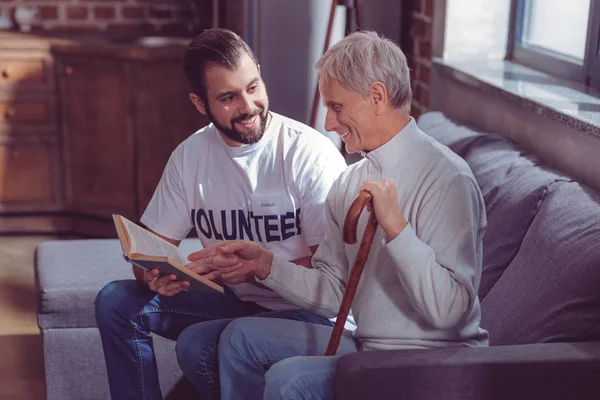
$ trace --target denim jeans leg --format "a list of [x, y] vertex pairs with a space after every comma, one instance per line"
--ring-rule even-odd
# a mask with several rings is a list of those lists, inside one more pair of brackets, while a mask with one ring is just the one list
[[[229, 324], [221, 336], [219, 343], [219, 371], [222, 400], [237, 399], [263, 399], [265, 387], [265, 374], [274, 364], [284, 359], [297, 356], [322, 356], [327, 346], [333, 327], [300, 321], [255, 317], [237, 319]], [[351, 331], [344, 331], [336, 354], [340, 355], [358, 351], [358, 343], [353, 339]]]
[[183, 329], [192, 324], [203, 321], [251, 315], [266, 309], [253, 303], [242, 302], [230, 291], [226, 289], [226, 295], [188, 291], [182, 292], [173, 297], [159, 295], [142, 286], [135, 280], [110, 282], [100, 291], [96, 299], [96, 319], [103, 346], [111, 395], [112, 399], [162, 399], [152, 341], [151, 332], [167, 338], [175, 340]]
[[[218, 320], [202, 322], [188, 327], [182, 332], [177, 340], [177, 346], [176, 350], [179, 365], [183, 372], [199, 393], [204, 394], [212, 393], [212, 399], [220, 399], [218, 368], [218, 348], [217, 343], [222, 332], [233, 319]], [[251, 317], [274, 318], [282, 318], [332, 326], [332, 322], [326, 318], [304, 310], [282, 310], [280, 311], [265, 311], [254, 315]]]
[[177, 340], [176, 350], [177, 358], [180, 367], [186, 377], [201, 396], [202, 399], [220, 399], [217, 357], [219, 337], [223, 331], [233, 319], [221, 319], [219, 320], [207, 321], [198, 323], [190, 326], [181, 332]]
[[330, 319], [316, 314], [312, 312], [305, 310], [299, 309], [297, 310], [273, 310], [265, 311], [252, 315], [252, 317], [263, 318], [271, 318], [286, 319], [305, 322], [323, 325], [328, 326], [333, 326], [334, 324]]
[[289, 358], [278, 362], [271, 367], [266, 374], [265, 381], [265, 388], [263, 400], [300, 400], [304, 399], [319, 400], [332, 400], [335, 398], [334, 391], [334, 379], [337, 362], [341, 355], [334, 356], [301, 356]]

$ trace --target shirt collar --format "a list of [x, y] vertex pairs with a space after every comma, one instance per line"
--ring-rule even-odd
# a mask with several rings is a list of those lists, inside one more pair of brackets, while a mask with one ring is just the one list
[[389, 168], [394, 169], [406, 161], [414, 149], [416, 143], [415, 139], [419, 136], [420, 131], [413, 117], [410, 117], [409, 123], [400, 131], [396, 134], [387, 142], [381, 146], [369, 152], [362, 152], [363, 157], [372, 163], [375, 168], [381, 173], [385, 172]]
[[222, 145], [226, 152], [232, 156], [241, 156], [246, 155], [264, 146], [272, 139], [279, 128], [280, 122], [281, 122], [278, 114], [268, 111], [271, 116], [271, 120], [262, 137], [258, 142], [253, 144], [234, 147], [227, 145], [215, 127], [215, 133], [220, 144]]

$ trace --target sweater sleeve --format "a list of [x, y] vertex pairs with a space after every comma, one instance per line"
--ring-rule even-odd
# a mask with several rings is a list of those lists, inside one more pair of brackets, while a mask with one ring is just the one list
[[346, 285], [348, 273], [348, 261], [345, 254], [342, 233], [342, 226], [336, 218], [336, 212], [337, 206], [335, 197], [338, 185], [334, 184], [327, 197], [325, 207], [327, 224], [324, 239], [313, 256], [312, 261], [312, 269], [302, 268], [275, 255], [270, 274], [265, 280], [259, 281], [269, 288], [275, 291], [287, 300], [300, 307], [329, 318], [337, 316]]
[[459, 174], [444, 187], [433, 194], [419, 210], [417, 232], [409, 225], [395, 238], [382, 248], [388, 252], [395, 266], [399, 279], [413, 306], [425, 320], [438, 329], [450, 329], [457, 326], [469, 313], [475, 300], [481, 272], [482, 256], [482, 237], [485, 230], [485, 208], [479, 191], [471, 177]]

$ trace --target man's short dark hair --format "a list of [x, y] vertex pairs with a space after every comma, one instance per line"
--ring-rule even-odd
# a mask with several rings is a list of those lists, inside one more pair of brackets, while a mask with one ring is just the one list
[[199, 96], [202, 100], [207, 101], [207, 92], [205, 78], [205, 72], [207, 67], [212, 66], [217, 66], [233, 70], [238, 66], [243, 55], [248, 54], [258, 67], [258, 59], [252, 50], [244, 41], [240, 36], [229, 30], [220, 28], [218, 29], [207, 29], [194, 37], [185, 52], [183, 60], [183, 71], [192, 92]]

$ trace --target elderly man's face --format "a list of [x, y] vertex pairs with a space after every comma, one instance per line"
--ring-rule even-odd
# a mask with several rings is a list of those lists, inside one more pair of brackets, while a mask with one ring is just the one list
[[350, 153], [355, 153], [361, 151], [369, 151], [375, 149], [378, 145], [369, 143], [371, 136], [370, 129], [373, 129], [375, 113], [371, 103], [368, 100], [357, 93], [342, 86], [337, 79], [329, 79], [325, 81], [319, 80], [319, 87], [320, 93], [327, 110], [325, 129], [328, 131], [334, 131], [339, 134], [346, 146], [346, 150]]

